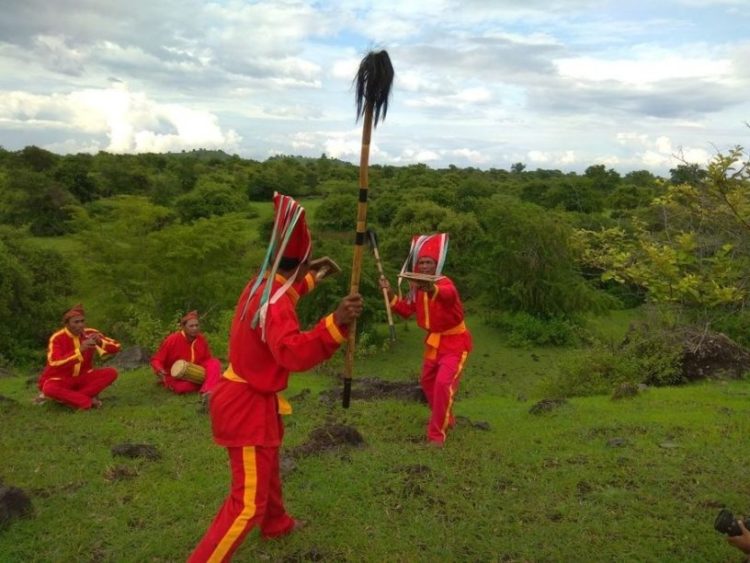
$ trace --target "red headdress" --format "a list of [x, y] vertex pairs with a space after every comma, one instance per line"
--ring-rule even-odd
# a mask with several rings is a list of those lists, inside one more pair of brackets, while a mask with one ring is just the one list
[[83, 305], [79, 303], [64, 313], [62, 320], [64, 324], [66, 322], [71, 318], [78, 316], [85, 316]]
[[291, 286], [295, 279], [299, 266], [309, 258], [312, 248], [310, 231], [307, 226], [305, 216], [305, 209], [291, 197], [275, 192], [274, 197], [274, 208], [275, 212], [274, 223], [271, 236], [264, 261], [248, 296], [243, 313], [244, 317], [251, 298], [261, 286], [264, 279], [273, 280], [280, 266], [284, 270], [295, 268], [294, 272], [278, 290], [271, 295], [272, 283], [266, 283], [263, 287], [258, 309], [252, 321], [254, 327], [259, 322], [264, 329], [265, 314], [269, 304], [275, 303]]
[[187, 313], [181, 318], [180, 323], [181, 325], [185, 325], [189, 320], [193, 319], [198, 320], [198, 314], [197, 310], [194, 310]]
[[[436, 268], [435, 275], [441, 276], [448, 248], [449, 237], [447, 233], [439, 233], [430, 235], [415, 235], [412, 239], [409, 254], [401, 269], [401, 274], [408, 272], [416, 272], [417, 264], [420, 258], [432, 258], [436, 263]], [[413, 301], [415, 294], [413, 288], [409, 294], [408, 299]], [[400, 293], [400, 285], [403, 278], [399, 274], [399, 295]]]
[[410, 253], [401, 271], [405, 271], [408, 266], [411, 270], [415, 272], [418, 260], [425, 257], [433, 259], [436, 263], [436, 275], [441, 275], [448, 248], [449, 237], [447, 233], [439, 233], [430, 235], [415, 235], [412, 239]]

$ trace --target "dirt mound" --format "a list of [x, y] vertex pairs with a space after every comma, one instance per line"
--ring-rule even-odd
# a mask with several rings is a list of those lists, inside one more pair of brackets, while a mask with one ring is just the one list
[[341, 424], [329, 424], [311, 431], [306, 442], [294, 448], [290, 449], [289, 454], [292, 458], [314, 454], [345, 446], [356, 447], [360, 447], [364, 445], [364, 440], [360, 433], [353, 427]]
[[[387, 399], [397, 399], [407, 401], [414, 401], [426, 403], [421, 387], [418, 382], [410, 382], [388, 381], [372, 377], [353, 378], [351, 396], [352, 400], [363, 400], [367, 401]], [[321, 398], [330, 402], [337, 402], [341, 399], [342, 389], [332, 389], [334, 390], [325, 391], [320, 394]]]
[[698, 330], [692, 327], [679, 331], [683, 350], [681, 366], [683, 377], [690, 381], [714, 377], [727, 377], [739, 378], [746, 372], [750, 370], [750, 352], [722, 333]]
[[137, 469], [122, 465], [117, 465], [112, 467], [107, 468], [104, 473], [104, 478], [110, 482], [130, 479], [139, 475]]
[[396, 468], [396, 471], [403, 474], [401, 486], [400, 496], [405, 497], [415, 497], [424, 495], [427, 491], [427, 483], [431, 480], [433, 473], [432, 469], [428, 466], [420, 464], [404, 466]]
[[0, 486], [0, 529], [8, 525], [12, 519], [26, 517], [32, 515], [33, 509], [30, 498], [22, 489], [15, 487]]
[[472, 421], [470, 418], [460, 415], [455, 417], [456, 425], [459, 426], [466, 426], [480, 430], [485, 431], [490, 431], [491, 427], [489, 423], [485, 421]]
[[113, 456], [121, 456], [129, 458], [143, 458], [151, 460], [156, 460], [161, 458], [161, 455], [155, 446], [148, 444], [121, 443], [112, 447], [111, 450]]

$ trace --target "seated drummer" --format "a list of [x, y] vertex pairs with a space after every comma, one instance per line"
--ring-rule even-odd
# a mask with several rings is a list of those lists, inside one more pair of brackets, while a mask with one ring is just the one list
[[[201, 332], [197, 311], [190, 311], [183, 316], [180, 322], [181, 329], [168, 335], [152, 358], [151, 365], [156, 375], [165, 387], [178, 394], [190, 393], [200, 391], [203, 395], [210, 394], [220, 377], [222, 369], [220, 361], [213, 357], [207, 341]], [[176, 378], [171, 375], [171, 367], [179, 360], [183, 360], [203, 367], [205, 371], [205, 380], [201, 385], [185, 379]]]

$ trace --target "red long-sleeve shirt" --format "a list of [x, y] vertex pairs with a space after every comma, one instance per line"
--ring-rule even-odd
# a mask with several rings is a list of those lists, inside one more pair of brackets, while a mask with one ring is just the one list
[[169, 334], [162, 343], [157, 351], [151, 359], [151, 366], [156, 373], [163, 372], [169, 374], [172, 366], [177, 360], [183, 360], [200, 365], [204, 362], [212, 357], [210, 348], [203, 334], [199, 334], [191, 342], [183, 330]]
[[428, 332], [425, 341], [428, 347], [434, 348], [439, 352], [461, 353], [472, 349], [472, 341], [471, 334], [464, 324], [464, 311], [458, 292], [452, 281], [447, 277], [443, 277], [434, 283], [434, 291], [428, 292], [417, 288], [414, 301], [399, 298], [395, 295], [391, 301], [392, 310], [404, 318], [408, 318], [415, 314], [418, 326]]
[[[210, 404], [214, 439], [218, 444], [229, 447], [256, 446], [277, 447], [281, 442], [283, 427], [279, 414], [279, 403], [276, 393], [287, 388], [290, 372], [306, 371], [329, 358], [346, 339], [347, 330], [335, 324], [332, 314], [322, 319], [309, 331], [301, 332], [295, 309], [299, 295], [297, 288], [308, 291], [313, 284], [297, 284], [276, 302], [268, 307], [265, 327], [266, 341], [261, 339], [261, 327], [251, 328], [251, 322], [258, 308], [261, 290], [254, 295], [242, 320], [241, 315], [254, 279], [246, 286], [239, 299], [231, 327], [229, 346], [230, 366], [213, 393]], [[278, 274], [273, 282], [272, 294], [284, 283], [285, 279]]]
[[87, 327], [82, 339], [86, 340], [86, 334], [99, 333], [102, 340], [101, 345], [81, 351], [81, 339], [70, 332], [67, 328], [63, 328], [53, 334], [49, 339], [47, 355], [47, 363], [39, 382], [40, 387], [48, 379], [59, 379], [78, 376], [92, 370], [93, 364], [93, 356], [95, 351], [101, 356], [108, 354], [114, 354], [120, 351], [120, 344], [114, 339], [104, 336], [95, 329]]

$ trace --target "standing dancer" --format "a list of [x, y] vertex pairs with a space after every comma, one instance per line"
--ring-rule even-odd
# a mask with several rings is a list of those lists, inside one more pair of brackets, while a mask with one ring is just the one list
[[[400, 277], [408, 279], [411, 289], [406, 298], [395, 296], [387, 280], [381, 276], [380, 286], [388, 291], [393, 311], [405, 318], [415, 314], [418, 326], [427, 331], [423, 365], [420, 383], [431, 410], [431, 414], [427, 428], [427, 439], [431, 445], [442, 447], [445, 443], [447, 430], [455, 424], [452, 408], [454, 398], [467, 357], [472, 348], [472, 337], [465, 324], [463, 308], [458, 291], [453, 282], [442, 273], [448, 245], [448, 234], [439, 234], [413, 237], [409, 255], [402, 269]], [[410, 278], [410, 272], [418, 275]]]
[[302, 524], [287, 514], [283, 503], [279, 467], [279, 451], [284, 431], [280, 415], [292, 413], [290, 405], [279, 393], [287, 388], [290, 372], [306, 371], [329, 358], [346, 339], [347, 328], [361, 313], [363, 304], [360, 294], [346, 296], [334, 312], [323, 318], [309, 332], [301, 332], [295, 309], [299, 294], [295, 287], [304, 287], [311, 250], [310, 234], [305, 221], [305, 210], [292, 198], [278, 194], [274, 195], [275, 221], [265, 260], [257, 276], [247, 284], [238, 301], [230, 332], [229, 351], [230, 365], [211, 395], [210, 410], [214, 440], [228, 450], [232, 481], [230, 493], [204, 536], [189, 558], [189, 562], [228, 561], [251, 529], [257, 525], [263, 538], [272, 538], [287, 535]]

